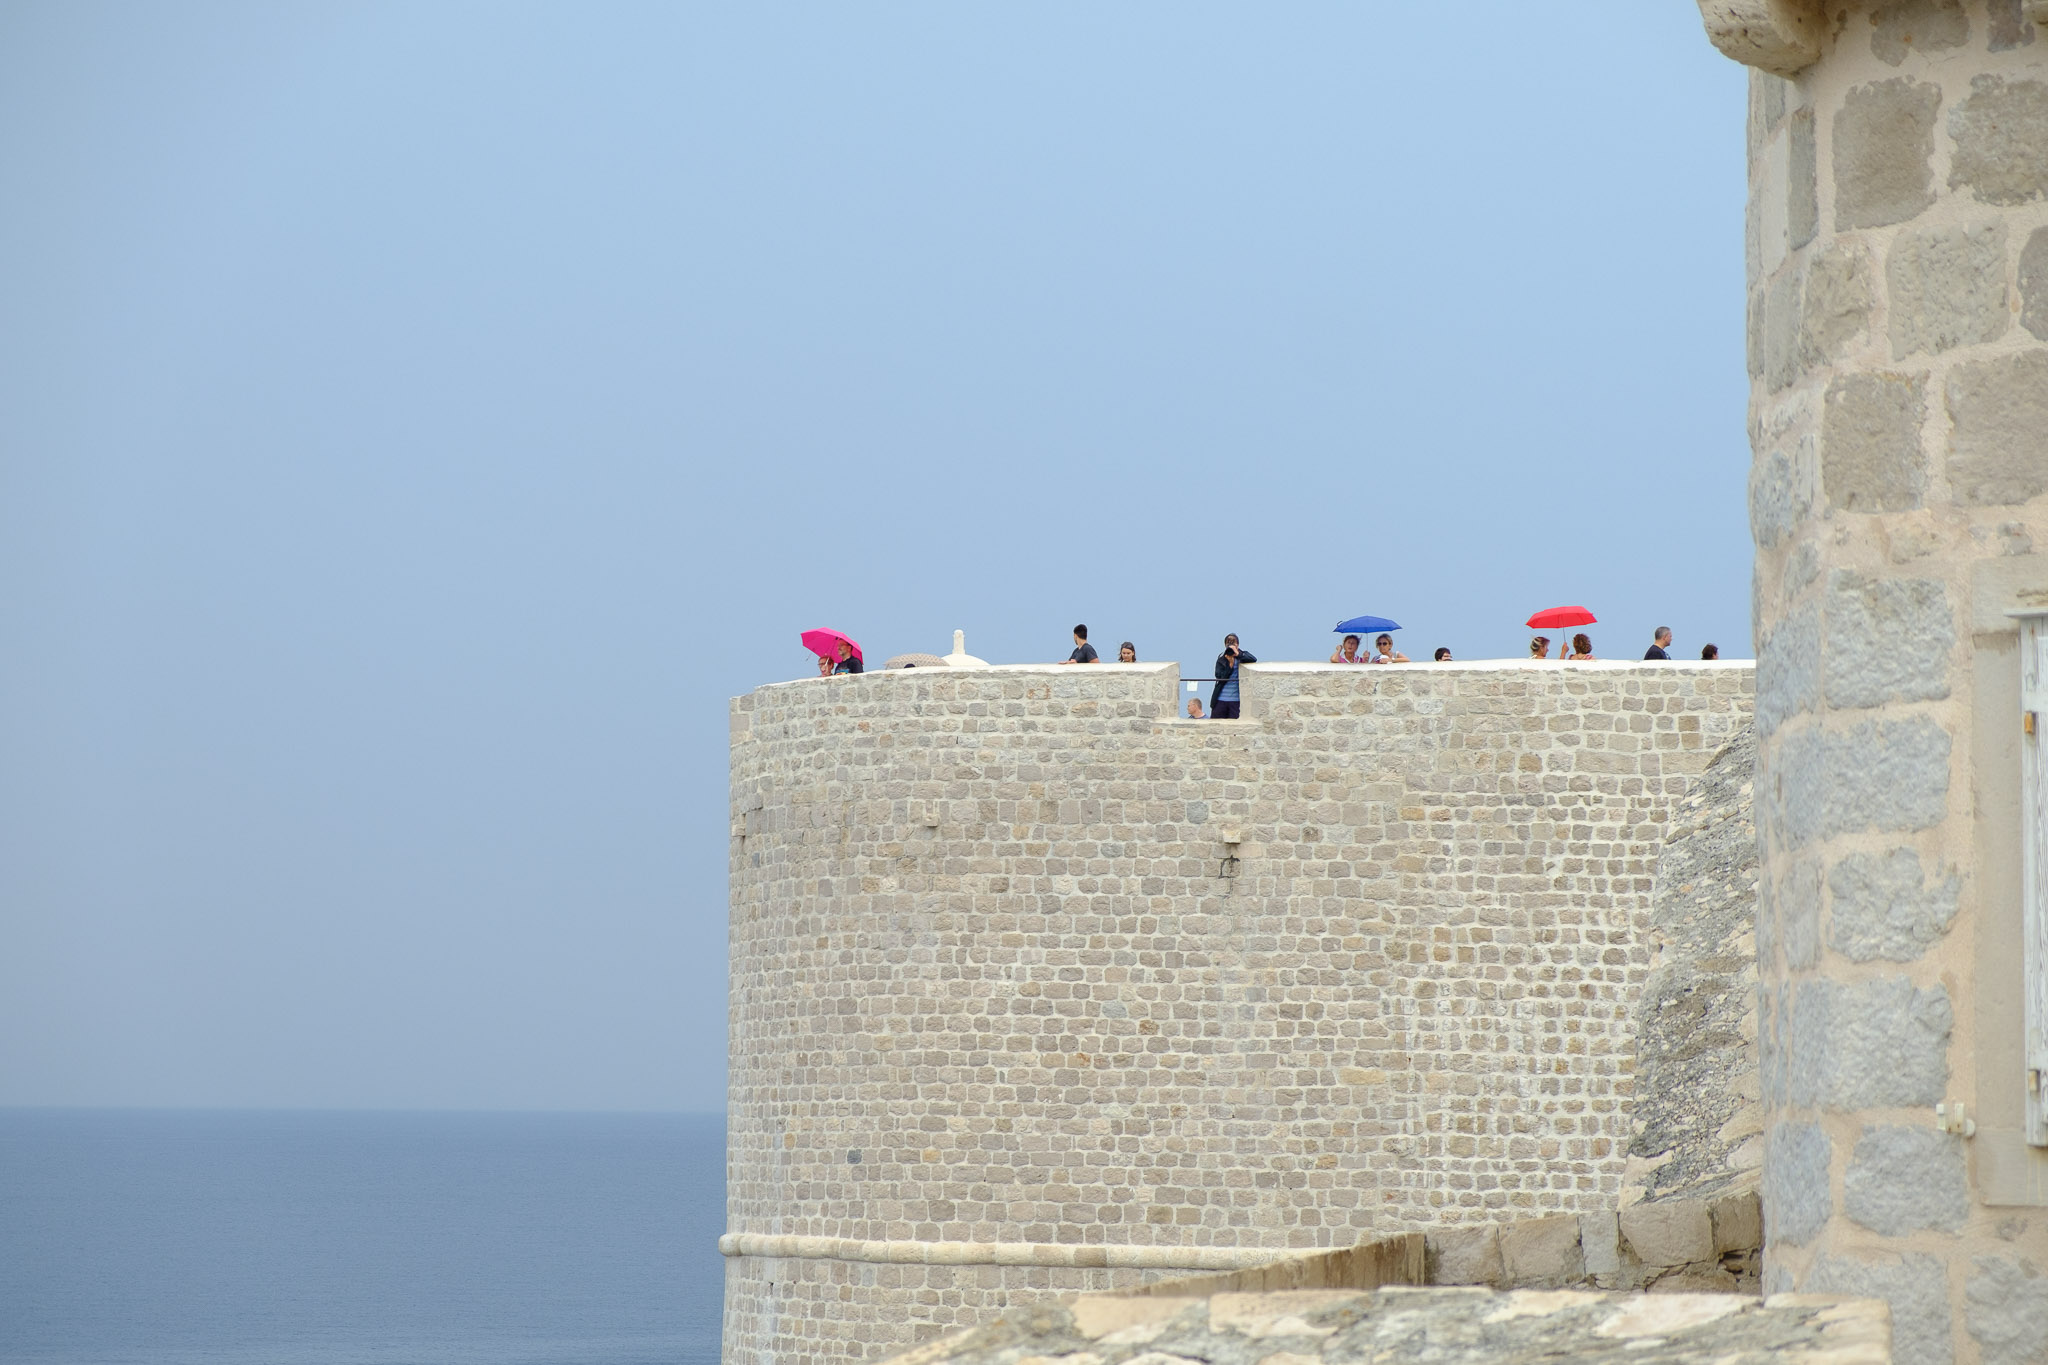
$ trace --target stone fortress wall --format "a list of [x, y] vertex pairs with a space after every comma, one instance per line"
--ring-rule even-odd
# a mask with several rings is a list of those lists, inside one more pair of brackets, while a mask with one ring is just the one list
[[1284, 664], [1247, 667], [1243, 721], [1181, 721], [1173, 665], [918, 670], [768, 686], [733, 702], [727, 1359], [740, 1362], [868, 1360], [1040, 1294], [1126, 1287], [1165, 1273], [1244, 1266], [1289, 1249], [1350, 1246], [1384, 1232], [1615, 1208], [1629, 1170], [1635, 1003], [1649, 974], [1655, 865], [1710, 758], [1748, 730], [1753, 672], [1748, 664], [1509, 664], [1350, 668]]

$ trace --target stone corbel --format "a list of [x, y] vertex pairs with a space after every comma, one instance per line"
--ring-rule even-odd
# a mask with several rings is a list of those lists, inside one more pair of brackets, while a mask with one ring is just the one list
[[[1818, 0], [1698, 0], [1706, 32], [1717, 49], [1738, 62], [1789, 79], [1820, 57], [1823, 18]], [[2048, 6], [2048, 0], [2026, 0], [2029, 5]]]

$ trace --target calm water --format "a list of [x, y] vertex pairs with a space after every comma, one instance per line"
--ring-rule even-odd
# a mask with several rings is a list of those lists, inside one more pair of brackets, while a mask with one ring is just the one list
[[682, 1116], [0, 1110], [0, 1360], [51, 1365], [691, 1365], [718, 1360], [724, 1188], [723, 1119]]

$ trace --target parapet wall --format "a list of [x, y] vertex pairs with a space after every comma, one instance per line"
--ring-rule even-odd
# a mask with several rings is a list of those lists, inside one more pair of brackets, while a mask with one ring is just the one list
[[909, 671], [769, 686], [733, 702], [730, 1149], [727, 1359], [862, 1360], [989, 1316], [1031, 1294], [1129, 1286], [1158, 1271], [1227, 1267], [1275, 1250], [1349, 1246], [1382, 1232], [1615, 1206], [1630, 1138], [1631, 1006], [1646, 976], [1652, 876], [1677, 806], [1712, 754], [1748, 725], [1753, 679], [1746, 663], [1351, 667], [1264, 664], [1246, 669], [1244, 721], [1181, 722], [1173, 665]]

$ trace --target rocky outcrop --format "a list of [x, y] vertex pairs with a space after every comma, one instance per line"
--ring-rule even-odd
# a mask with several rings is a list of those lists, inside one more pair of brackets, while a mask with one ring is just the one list
[[1637, 1049], [1634, 1094], [1634, 1125], [1621, 1204], [1681, 1198], [1706, 1199], [1755, 1187], [1762, 1153], [1755, 1036], [1757, 845], [1751, 806], [1755, 750], [1754, 733], [1746, 730], [1715, 755], [1677, 812], [1659, 862], [1650, 910], [1651, 972], [1637, 1006]]

